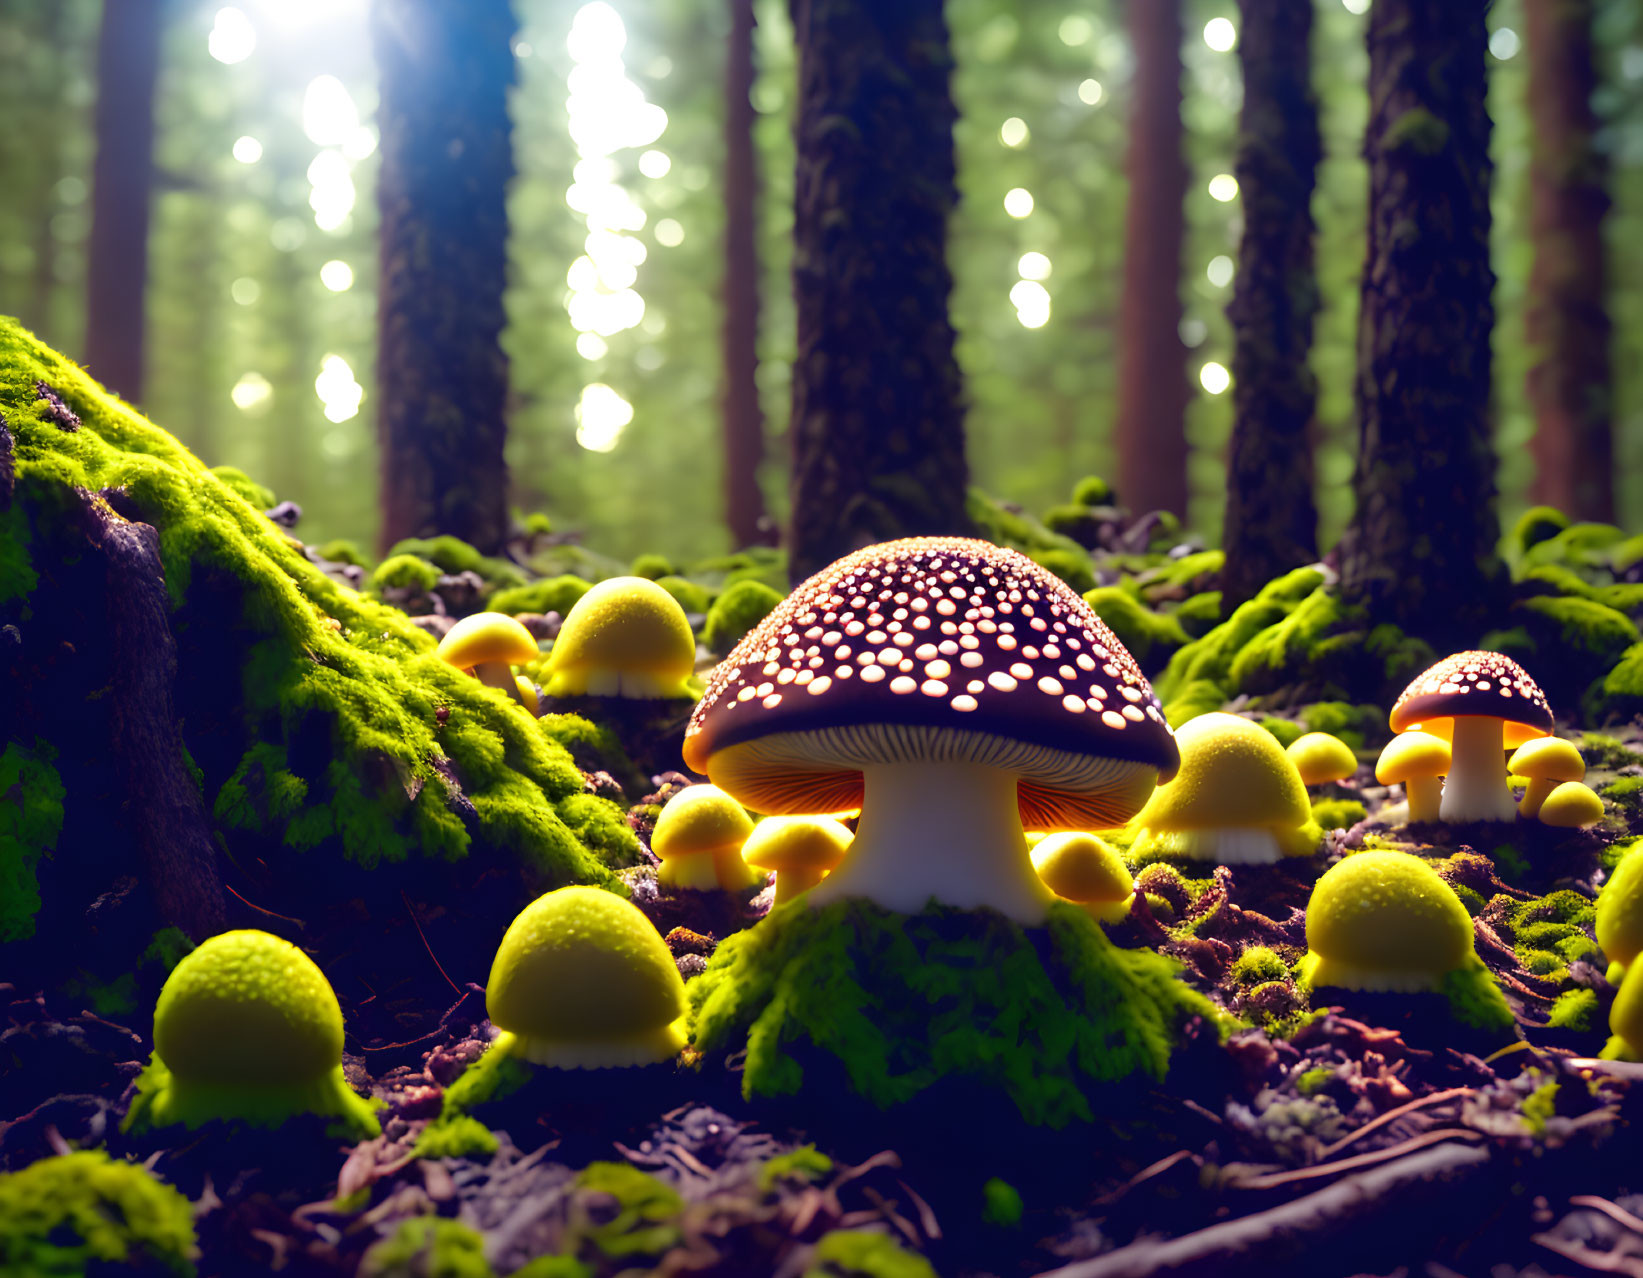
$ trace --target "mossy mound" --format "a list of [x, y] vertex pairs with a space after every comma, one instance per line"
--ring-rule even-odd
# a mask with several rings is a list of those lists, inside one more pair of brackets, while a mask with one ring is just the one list
[[[638, 854], [619, 808], [590, 795], [556, 728], [438, 660], [434, 640], [402, 614], [326, 577], [286, 535], [179, 444], [10, 321], [0, 321], [0, 409], [15, 441], [15, 493], [0, 496], [0, 541], [20, 569], [0, 576], [0, 625], [12, 623], [21, 641], [7, 646], [9, 736], [32, 743], [36, 758], [55, 747], [67, 808], [62, 845], [77, 848], [74, 865], [57, 864], [56, 882], [101, 884], [139, 860], [121, 810], [140, 797], [123, 793], [109, 725], [114, 643], [106, 563], [85, 532], [88, 510], [119, 527], [128, 519], [154, 526], [177, 660], [174, 702], [186, 754], [219, 843], [239, 863], [291, 864], [291, 888], [309, 904], [329, 880], [315, 871], [322, 857], [368, 868], [387, 862], [455, 860], [477, 851], [515, 866], [535, 890], [572, 881], [616, 885], [609, 868]], [[78, 429], [65, 429], [35, 388], [45, 384], [80, 417]]]
[[578, 576], [565, 574], [498, 591], [490, 600], [489, 608], [494, 611], [515, 615], [519, 614], [557, 612], [562, 616], [567, 615], [576, 602], [591, 589], [592, 583]]
[[1152, 611], [1121, 586], [1107, 586], [1087, 590], [1082, 597], [1109, 627], [1147, 673], [1157, 672], [1189, 640], [1179, 621], [1173, 615]]
[[1082, 909], [1061, 903], [1051, 905], [1045, 927], [1026, 931], [997, 913], [934, 909], [909, 917], [851, 899], [814, 910], [803, 896], [719, 945], [705, 972], [688, 985], [694, 1045], [706, 1055], [747, 1048], [742, 1090], [748, 1098], [793, 1096], [803, 1088], [808, 1060], [840, 1070], [855, 1094], [881, 1109], [907, 1102], [946, 1079], [997, 1090], [1032, 1124], [1056, 1127], [1092, 1118], [1091, 1090], [1133, 1076], [1163, 1078], [1183, 1022], [1194, 1015], [1218, 1019], [1211, 1002], [1176, 978], [1177, 964], [1150, 951], [1118, 949]]
[[0, 1278], [73, 1278], [92, 1273], [136, 1273], [193, 1276], [196, 1242], [191, 1204], [184, 1196], [137, 1165], [113, 1160], [103, 1151], [82, 1151], [41, 1160], [12, 1175], [0, 1175]]
[[784, 595], [757, 580], [744, 579], [724, 589], [710, 605], [701, 637], [704, 644], [717, 655], [724, 656], [749, 632], [783, 601]]

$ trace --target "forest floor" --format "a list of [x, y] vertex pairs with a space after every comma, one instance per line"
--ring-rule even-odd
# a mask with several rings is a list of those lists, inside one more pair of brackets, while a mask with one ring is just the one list
[[[1072, 1131], [1026, 1128], [965, 1098], [931, 1095], [907, 1111], [863, 1112], [838, 1095], [779, 1106], [742, 1100], [735, 1063], [554, 1073], [486, 1117], [500, 1137], [494, 1156], [420, 1159], [410, 1149], [451, 1083], [488, 1043], [482, 987], [452, 980], [438, 961], [453, 912], [440, 902], [405, 899], [405, 914], [379, 926], [417, 934], [426, 956], [393, 987], [371, 993], [347, 970], [332, 973], [350, 1030], [349, 1079], [385, 1103], [383, 1136], [349, 1147], [297, 1123], [274, 1135], [179, 1130], [130, 1141], [116, 1130], [151, 1043], [113, 1019], [2, 984], [0, 1164], [16, 1168], [57, 1151], [100, 1144], [139, 1157], [197, 1203], [203, 1274], [356, 1274], [368, 1249], [409, 1221], [443, 1216], [474, 1229], [495, 1272], [509, 1274], [537, 1255], [576, 1255], [590, 1275], [896, 1273], [900, 1255], [829, 1266], [814, 1245], [832, 1229], [880, 1231], [952, 1278], [1059, 1273], [1067, 1278], [1159, 1273], [1470, 1274], [1643, 1273], [1643, 1206], [1633, 1125], [1643, 1118], [1643, 1067], [1598, 1061], [1612, 992], [1594, 962], [1542, 960], [1589, 950], [1590, 917], [1568, 893], [1589, 900], [1614, 835], [1515, 827], [1392, 827], [1378, 820], [1390, 797], [1365, 770], [1335, 793], [1364, 802], [1368, 818], [1330, 836], [1325, 854], [1268, 868], [1180, 865], [1190, 896], [1168, 928], [1143, 907], [1110, 934], [1122, 944], [1152, 944], [1184, 961], [1190, 981], [1254, 1024], [1219, 1048], [1209, 1032], [1185, 1046], [1163, 1086], [1114, 1093], [1112, 1112]], [[1261, 944], [1292, 960], [1305, 950], [1303, 906], [1315, 875], [1342, 849], [1380, 840], [1424, 855], [1475, 902], [1478, 947], [1516, 1013], [1519, 1038], [1462, 1044], [1432, 996], [1368, 995], [1311, 1010], [1294, 986], [1268, 982], [1255, 1000], [1236, 972], [1242, 951]], [[763, 915], [771, 889], [746, 899], [657, 888], [649, 855], [625, 876], [690, 977], [715, 941]], [[1643, 774], [1643, 730], [1586, 742], [1594, 787]], [[432, 1240], [408, 1268], [368, 1263], [364, 1273], [442, 1273]], [[677, 774], [629, 815], [642, 838]], [[605, 1163], [627, 1164], [654, 1179], [609, 1179]], [[316, 946], [334, 954], [361, 943], [314, 936]], [[1643, 817], [1631, 807], [1629, 833], [1643, 835]]]

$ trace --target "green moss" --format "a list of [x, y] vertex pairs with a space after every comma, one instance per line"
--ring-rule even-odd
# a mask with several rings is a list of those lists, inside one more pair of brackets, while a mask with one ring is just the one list
[[1116, 498], [1112, 487], [1104, 478], [1094, 475], [1088, 475], [1077, 481], [1072, 490], [1072, 502], [1082, 506], [1111, 506], [1116, 504]]
[[485, 1258], [483, 1237], [474, 1229], [460, 1221], [436, 1217], [424, 1217], [403, 1221], [395, 1233], [373, 1245], [362, 1258], [358, 1272], [361, 1278], [493, 1278], [494, 1270]]
[[40, 861], [53, 856], [63, 823], [65, 790], [53, 763], [57, 754], [50, 744], [37, 738], [29, 749], [17, 741], [9, 742], [0, 757], [0, 944], [29, 939], [35, 932], [35, 918], [41, 905], [37, 873]]
[[1289, 720], [1270, 716], [1263, 716], [1257, 723], [1276, 739], [1280, 745], [1286, 748], [1305, 733], [1305, 728]]
[[73, 1278], [90, 1273], [135, 1272], [185, 1276], [195, 1274], [196, 1239], [190, 1202], [140, 1166], [111, 1159], [105, 1152], [88, 1150], [42, 1159], [11, 1175], [0, 1175], [0, 1278]]
[[1096, 583], [1093, 566], [1087, 554], [1080, 550], [1053, 548], [1032, 551], [1029, 557], [1059, 578], [1076, 592], [1081, 593], [1093, 589]]
[[1555, 1114], [1559, 1083], [1555, 1080], [1549, 1080], [1536, 1088], [1522, 1103], [1520, 1111], [1526, 1125], [1531, 1133], [1538, 1137], [1544, 1136], [1548, 1120]]
[[355, 542], [345, 539], [333, 539], [318, 547], [317, 552], [321, 558], [334, 563], [341, 563], [361, 567], [366, 567], [369, 561]]
[[1386, 711], [1377, 705], [1357, 705], [1342, 701], [1323, 701], [1306, 705], [1299, 713], [1307, 732], [1326, 732], [1338, 737], [1355, 751], [1364, 749], [1368, 734], [1379, 734], [1385, 730]]
[[1117, 949], [1082, 909], [1052, 904], [1045, 928], [1026, 932], [996, 913], [936, 909], [908, 917], [852, 900], [813, 910], [803, 899], [775, 908], [761, 923], [722, 942], [704, 973], [689, 984], [693, 1040], [706, 1054], [747, 1048], [742, 1090], [748, 1097], [792, 1095], [803, 1087], [807, 1058], [824, 1058], [841, 1068], [855, 1093], [881, 1108], [908, 1101], [944, 1078], [965, 1078], [1009, 1096], [1027, 1122], [1057, 1127], [1092, 1116], [1086, 1090], [1131, 1075], [1164, 1076], [1179, 1024], [1191, 1015], [1216, 1016], [1208, 1001], [1175, 978], [1176, 964], [1152, 952]]
[[1209, 680], [1194, 680], [1185, 684], [1164, 705], [1166, 720], [1172, 728], [1179, 728], [1182, 724], [1199, 715], [1220, 710], [1228, 699], [1217, 682]]
[[1488, 904], [1479, 892], [1462, 884], [1451, 884], [1452, 888], [1467, 910], [1469, 915], [1476, 919]]
[[1627, 718], [1643, 712], [1643, 643], [1636, 643], [1627, 648], [1610, 671], [1591, 686], [1583, 700], [1583, 712], [1588, 721], [1599, 722], [1619, 718]]
[[1533, 506], [1523, 513], [1503, 540], [1500, 549], [1503, 557], [1515, 564], [1533, 547], [1552, 538], [1570, 526], [1570, 519], [1557, 509], [1549, 506]]
[[1251, 987], [1270, 981], [1286, 980], [1289, 975], [1289, 967], [1276, 952], [1266, 946], [1256, 945], [1247, 948], [1234, 962], [1229, 972], [1230, 979], [1239, 987]]
[[815, 1145], [803, 1145], [787, 1153], [772, 1158], [760, 1168], [757, 1182], [761, 1194], [769, 1194], [784, 1180], [795, 1180], [808, 1184], [821, 1179], [832, 1171], [834, 1164], [832, 1159], [816, 1150]]
[[472, 546], [453, 536], [442, 535], [427, 539], [404, 539], [388, 549], [388, 556], [409, 554], [433, 563], [444, 573], [475, 572], [490, 588], [513, 587], [525, 584], [525, 575], [519, 567], [506, 560], [482, 555]]
[[587, 1244], [609, 1261], [627, 1261], [643, 1256], [659, 1257], [679, 1244], [682, 1236], [677, 1219], [685, 1204], [676, 1190], [625, 1162], [595, 1162], [578, 1174], [575, 1185], [580, 1197], [595, 1195], [615, 1200], [616, 1209], [613, 1215], [607, 1210], [573, 1212], [571, 1231], [578, 1239], [577, 1251]]
[[817, 1242], [809, 1267], [804, 1271], [803, 1278], [938, 1278], [936, 1271], [923, 1256], [908, 1251], [886, 1234], [861, 1230], [835, 1230], [826, 1234]]
[[1600, 571], [1607, 577], [1616, 549], [1626, 541], [1625, 533], [1614, 525], [1592, 522], [1572, 523], [1528, 549], [1524, 555], [1524, 565], [1563, 564], [1580, 571]]
[[663, 577], [676, 575], [676, 568], [666, 556], [648, 552], [635, 558], [629, 570], [632, 575], [655, 581]]
[[19, 599], [26, 599], [39, 583], [29, 552], [30, 535], [28, 523], [21, 510], [15, 507], [0, 509], [0, 606]]
[[1268, 583], [1257, 596], [1237, 608], [1228, 619], [1175, 653], [1162, 676], [1155, 680], [1155, 689], [1162, 701], [1171, 702], [1191, 683], [1198, 681], [1210, 682], [1223, 690], [1222, 701], [1231, 697], [1231, 666], [1247, 644], [1262, 632], [1283, 621], [1298, 601], [1290, 596], [1304, 584], [1308, 594], [1322, 583], [1323, 576], [1315, 570], [1302, 568]]
[[495, 592], [487, 604], [491, 610], [512, 615], [535, 613], [559, 612], [563, 617], [591, 587], [590, 582], [578, 576], [562, 575]]
[[1031, 556], [1034, 551], [1056, 549], [1082, 556], [1084, 551], [1075, 541], [1052, 532], [1036, 519], [1017, 509], [1010, 509], [973, 487], [967, 497], [966, 511], [981, 538], [1015, 549]]
[[551, 518], [544, 512], [532, 512], [524, 517], [522, 527], [525, 534], [532, 537], [549, 535], [553, 530], [553, 524]]
[[444, 1118], [429, 1124], [418, 1137], [412, 1148], [413, 1156], [434, 1159], [488, 1155], [495, 1153], [499, 1146], [495, 1134], [480, 1121], [467, 1114], [452, 1114], [448, 1119]]
[[232, 466], [222, 465], [211, 468], [211, 472], [231, 491], [258, 511], [265, 511], [276, 505], [276, 496], [271, 489], [254, 481], [242, 470]]
[[1223, 620], [1221, 607], [1222, 594], [1219, 590], [1201, 592], [1190, 596], [1175, 609], [1173, 614], [1185, 633], [1192, 638], [1200, 638]]
[[706, 615], [715, 596], [707, 588], [684, 577], [673, 575], [665, 575], [657, 580], [657, 584], [678, 602], [686, 614]]
[[1555, 1028], [1584, 1033], [1593, 1030], [1598, 1001], [1596, 992], [1586, 987], [1567, 991], [1558, 996], [1549, 1013], [1549, 1025]]
[[1319, 1066], [1308, 1070], [1296, 1078], [1296, 1090], [1304, 1097], [1310, 1097], [1318, 1093], [1336, 1077], [1336, 1072], [1332, 1068]]
[[367, 584], [370, 589], [379, 593], [387, 589], [410, 590], [425, 593], [432, 591], [436, 585], [440, 574], [435, 566], [420, 558], [407, 554], [398, 554], [387, 558], [371, 573]]
[[1524, 626], [1540, 650], [1559, 652], [1560, 660], [1577, 662], [1582, 684], [1608, 668], [1631, 646], [1639, 642], [1639, 629], [1628, 617], [1603, 604], [1586, 598], [1540, 596], [1516, 602], [1512, 611], [1524, 617]]
[[716, 654], [724, 656], [751, 630], [782, 602], [784, 596], [768, 586], [753, 580], [744, 580], [727, 587], [714, 602], [708, 611], [702, 633], [702, 642]]
[[595, 1278], [595, 1270], [590, 1266], [574, 1258], [566, 1256], [538, 1256], [513, 1272], [512, 1278]]
[[1448, 1002], [1451, 1014], [1460, 1024], [1483, 1031], [1510, 1031], [1515, 1025], [1515, 1019], [1505, 998], [1486, 965], [1474, 956], [1468, 964], [1445, 975], [1441, 992]]
[[999, 1227], [1012, 1228], [1019, 1226], [1023, 1215], [1024, 1205], [1019, 1192], [1009, 1183], [998, 1177], [991, 1177], [982, 1185], [982, 1218], [985, 1223]]
[[1422, 107], [1411, 107], [1401, 112], [1387, 125], [1382, 138], [1382, 148], [1389, 152], [1408, 150], [1425, 157], [1435, 156], [1443, 151], [1448, 144], [1450, 135], [1449, 125], [1438, 116]]
[[[447, 859], [475, 851], [511, 864], [534, 887], [581, 881], [617, 885], [607, 866], [580, 842], [570, 822], [590, 823], [582, 773], [548, 731], [504, 696], [438, 661], [433, 639], [402, 614], [331, 580], [187, 450], [7, 320], [0, 322], [0, 406], [16, 434], [17, 506], [28, 517], [32, 551], [39, 562], [65, 563], [85, 553], [74, 489], [124, 488], [130, 505], [156, 527], [175, 629], [187, 652], [211, 640], [219, 649], [209, 669], [179, 668], [179, 702], [220, 707], [186, 742], [191, 753], [229, 784], [206, 794], [233, 855], [241, 835], [256, 840], [250, 851], [265, 858], [312, 850], [302, 874], [322, 887], [327, 856], [367, 866], [407, 858]], [[66, 434], [43, 420], [33, 398], [36, 379], [52, 385], [83, 419], [81, 430]], [[71, 604], [36, 596], [30, 606], [66, 610]], [[638, 855], [631, 833], [621, 840], [625, 855]], [[238, 683], [220, 686], [224, 671], [238, 671]], [[208, 694], [190, 681], [215, 680]]]
[[1326, 587], [1320, 587], [1293, 608], [1286, 617], [1252, 636], [1235, 656], [1227, 670], [1232, 687], [1239, 690], [1260, 690], [1282, 682], [1282, 675], [1304, 666], [1321, 640], [1339, 624], [1345, 614], [1338, 596]]
[[1348, 829], [1367, 818], [1367, 810], [1362, 802], [1346, 799], [1317, 800], [1311, 804], [1312, 820], [1323, 829]]
[[1053, 506], [1042, 516], [1045, 527], [1054, 534], [1065, 536], [1083, 545], [1093, 545], [1097, 540], [1102, 521], [1098, 512], [1087, 506], [1075, 503]]
[[1187, 634], [1173, 615], [1152, 611], [1119, 585], [1088, 589], [1083, 596], [1084, 600], [1109, 627], [1145, 670], [1157, 670], [1180, 648], [1188, 642]]

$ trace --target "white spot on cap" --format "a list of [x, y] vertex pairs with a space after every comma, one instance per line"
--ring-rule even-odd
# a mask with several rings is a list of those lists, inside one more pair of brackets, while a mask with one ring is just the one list
[[920, 690], [924, 695], [932, 697], [942, 697], [948, 692], [948, 685], [938, 679], [929, 679], [922, 684]]
[[980, 653], [972, 651], [965, 651], [960, 658], [960, 663], [967, 668], [975, 668], [980, 666], [984, 663], [984, 659]]
[[966, 690], [970, 693], [980, 693], [985, 686], [984, 682], [980, 680], [972, 680], [967, 683]]
[[782, 702], [782, 696], [780, 693], [773, 693], [763, 699], [762, 704], [765, 709], [774, 709]]
[[1018, 662], [1011, 665], [1010, 669], [1010, 674], [1021, 680], [1026, 680], [1032, 678], [1033, 670], [1031, 666], [1023, 662]]
[[1063, 706], [1069, 713], [1080, 714], [1084, 712], [1086, 708], [1083, 701], [1075, 695], [1068, 695], [1063, 698]]
[[1010, 675], [1000, 671], [994, 671], [988, 677], [987, 681], [990, 686], [1002, 692], [1009, 692], [1015, 690], [1018, 681]]
[[1005, 651], [1013, 650], [1016, 646], [1016, 641], [1013, 636], [1006, 634], [999, 634], [996, 642], [999, 648]]
[[918, 686], [915, 680], [907, 676], [899, 676], [890, 682], [889, 687], [891, 692], [899, 695], [910, 693]]
[[974, 697], [961, 693], [950, 701], [951, 709], [962, 712], [968, 712], [977, 709], [978, 704]]
[[1101, 717], [1104, 724], [1115, 729], [1123, 729], [1126, 725], [1126, 720], [1117, 712], [1110, 710], [1102, 711]]
[[865, 682], [877, 682], [885, 678], [884, 668], [876, 664], [867, 667], [863, 670], [861, 676]]
[[1056, 679], [1050, 676], [1043, 676], [1038, 682], [1038, 687], [1040, 691], [1048, 695], [1061, 695], [1063, 691], [1063, 685]]
[[951, 674], [951, 665], [947, 661], [938, 659], [927, 662], [925, 669], [926, 677], [933, 679], [942, 679]]

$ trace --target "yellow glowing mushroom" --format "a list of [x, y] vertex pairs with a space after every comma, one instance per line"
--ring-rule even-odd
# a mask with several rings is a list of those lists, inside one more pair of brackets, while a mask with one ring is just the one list
[[753, 829], [753, 822], [741, 805], [716, 786], [703, 784], [686, 787], [671, 798], [663, 808], [651, 837], [651, 848], [663, 862], [657, 873], [659, 882], [681, 889], [742, 891], [762, 884], [764, 876], [743, 862], [742, 849]]
[[505, 692], [521, 705], [535, 713], [534, 705], [526, 701], [511, 667], [529, 662], [540, 655], [537, 641], [516, 619], [503, 613], [483, 612], [461, 619], [447, 632], [437, 648], [437, 655], [449, 664], [476, 676], [484, 683]]
[[1383, 785], [1402, 783], [1406, 790], [1409, 823], [1438, 821], [1442, 788], [1441, 778], [1446, 775], [1451, 763], [1451, 747], [1447, 740], [1427, 732], [1413, 730], [1398, 734], [1384, 748], [1376, 764], [1376, 778]]
[[583, 695], [637, 699], [681, 698], [693, 695], [685, 684], [695, 668], [695, 640], [681, 605], [668, 592], [645, 577], [618, 577], [596, 584], [574, 604], [563, 623], [550, 654], [545, 692], [556, 697]]
[[1560, 783], [1582, 781], [1587, 770], [1584, 760], [1572, 743], [1562, 737], [1546, 736], [1525, 743], [1514, 752], [1508, 762], [1510, 774], [1526, 779], [1527, 786], [1518, 807], [1519, 813], [1526, 818], [1536, 817], [1546, 799]]
[[1643, 844], [1636, 844], [1623, 856], [1598, 895], [1595, 916], [1595, 931], [1597, 942], [1610, 962], [1608, 979], [1613, 983], [1619, 983], [1622, 972], [1643, 950], [1643, 851], [1638, 850]]
[[1353, 775], [1359, 763], [1350, 746], [1339, 738], [1324, 732], [1310, 732], [1302, 735], [1287, 747], [1286, 753], [1295, 765], [1305, 786], [1315, 786], [1343, 780]]
[[747, 864], [763, 871], [774, 871], [776, 875], [774, 903], [779, 905], [817, 884], [841, 862], [853, 837], [852, 832], [839, 822], [826, 816], [768, 816], [757, 823], [743, 845], [741, 855]]
[[1078, 904], [1097, 921], [1117, 923], [1128, 915], [1134, 898], [1134, 880], [1129, 868], [1110, 844], [1087, 832], [1060, 832], [1047, 835], [1032, 847], [1033, 866], [1047, 887], [1059, 897]]
[[1604, 813], [1602, 800], [1591, 788], [1578, 781], [1568, 781], [1554, 787], [1540, 806], [1538, 818], [1544, 825], [1566, 828], [1589, 828], [1602, 820]]

